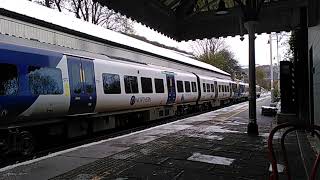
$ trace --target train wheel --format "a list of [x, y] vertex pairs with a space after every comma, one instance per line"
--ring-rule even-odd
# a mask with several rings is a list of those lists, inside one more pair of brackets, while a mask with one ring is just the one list
[[31, 133], [27, 131], [22, 131], [24, 132], [21, 132], [19, 136], [20, 136], [21, 143], [20, 146], [21, 144], [20, 148], [21, 146], [20, 152], [22, 155], [27, 156], [32, 154], [35, 148], [35, 143], [33, 137]]

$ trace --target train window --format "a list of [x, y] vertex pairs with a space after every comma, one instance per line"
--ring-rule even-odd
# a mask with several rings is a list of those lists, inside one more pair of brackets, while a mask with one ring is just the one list
[[207, 89], [207, 92], [210, 92], [210, 84], [207, 83], [206, 85]]
[[142, 93], [153, 93], [152, 84], [152, 80], [151, 78], [141, 77], [141, 83], [142, 89]]
[[155, 87], [156, 93], [164, 93], [164, 86], [163, 79], [155, 79], [157, 78], [154, 79], [155, 83]]
[[177, 91], [180, 92], [184, 92], [183, 87], [183, 82], [181, 81], [177, 81]]
[[197, 92], [196, 82], [191, 82], [192, 90], [192, 92]]
[[120, 77], [118, 74], [114, 74], [104, 73], [102, 75], [103, 79], [103, 83], [104, 93], [107, 94], [121, 94]]
[[214, 92], [214, 86], [215, 85], [211, 84], [211, 92]]
[[206, 85], [207, 84], [203, 83], [203, 91], [206, 92]]
[[29, 66], [28, 70], [28, 74], [27, 77], [29, 81], [30, 91], [31, 89], [32, 94], [37, 95], [61, 94], [63, 94], [63, 88], [62, 75], [61, 70], [57, 68], [39, 67], [33, 66]]
[[138, 87], [138, 83], [137, 78], [136, 76], [124, 76], [125, 91], [127, 94], [138, 93], [139, 93]]
[[6, 64], [0, 63], [0, 96], [12, 95], [16, 95], [18, 91], [18, 76], [17, 67], [14, 65], [10, 64]]
[[224, 90], [225, 86], [223, 84], [222, 87], [222, 92], [225, 92], [225, 88]]
[[187, 92], [191, 92], [190, 82], [188, 81], [183, 82], [185, 83], [185, 91]]
[[219, 87], [219, 92], [221, 92], [221, 85], [217, 86]]

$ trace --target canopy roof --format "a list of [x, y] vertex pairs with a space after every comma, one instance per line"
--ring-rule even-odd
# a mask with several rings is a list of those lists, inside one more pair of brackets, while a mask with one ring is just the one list
[[[220, 0], [133, 0], [94, 0], [116, 11], [148, 26], [164, 34], [177, 40], [181, 40], [200, 39], [208, 37], [220, 37], [240, 35], [247, 33], [242, 22], [242, 14], [240, 6], [232, 0], [223, 0], [229, 14], [218, 15], [217, 12]], [[256, 33], [287, 31], [291, 30], [299, 25], [300, 7], [317, 4], [318, 7], [318, 0], [264, 0], [259, 18], [260, 20]], [[309, 18], [311, 24], [317, 21], [313, 18]], [[245, 0], [240, 0], [244, 3], [245, 3]]]

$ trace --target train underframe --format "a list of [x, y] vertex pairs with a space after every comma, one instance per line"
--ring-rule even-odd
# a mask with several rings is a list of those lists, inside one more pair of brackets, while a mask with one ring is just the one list
[[19, 124], [10, 127], [3, 125], [0, 129], [0, 158], [9, 154], [15, 153], [24, 156], [30, 156], [37, 149], [40, 142], [47, 141], [51, 142], [51, 140], [68, 140], [76, 138], [80, 138], [85, 136], [118, 128], [125, 128], [133, 126], [137, 124], [176, 116], [178, 117], [192, 113], [212, 110], [218, 107], [222, 107], [231, 104], [242, 102], [247, 99], [235, 101], [228, 99], [223, 100], [216, 100], [206, 101], [199, 103], [191, 103], [176, 105], [172, 105], [133, 110], [104, 114], [99, 114], [88, 116], [79, 116], [63, 118], [56, 120], [48, 120], [44, 121], [38, 120], [33, 123], [28, 123], [27, 125]]

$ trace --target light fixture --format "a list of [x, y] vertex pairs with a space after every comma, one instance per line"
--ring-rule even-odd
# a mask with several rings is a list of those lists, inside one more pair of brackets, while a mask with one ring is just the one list
[[225, 5], [225, 4], [224, 0], [220, 0], [218, 6], [218, 8], [215, 13], [218, 15], [224, 15], [229, 13]]

